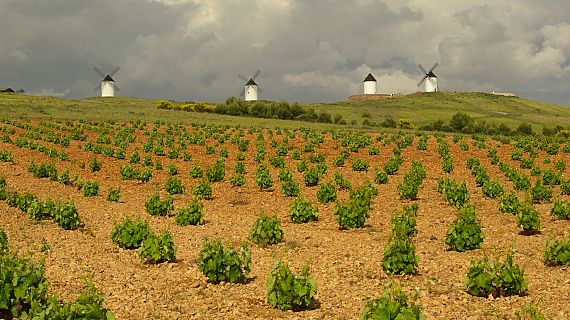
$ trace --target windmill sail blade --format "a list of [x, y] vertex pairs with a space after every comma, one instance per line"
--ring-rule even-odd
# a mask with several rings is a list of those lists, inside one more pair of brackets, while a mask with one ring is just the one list
[[245, 89], [246, 88], [242, 89], [241, 94], [240, 92], [240, 97], [245, 97]]
[[105, 76], [105, 75], [99, 68], [95, 66], [94, 68], [93, 68], [96, 73], [102, 77], [100, 78], [104, 78]]
[[418, 67], [426, 76], [428, 73], [424, 67], [420, 64], [419, 63]]
[[112, 77], [117, 74], [120, 69], [120, 67], [116, 67], [110, 74], [111, 78]]
[[436, 62], [432, 67], [428, 73], [430, 73], [434, 71], [439, 65], [440, 64]]
[[254, 74], [251, 79], [255, 80], [256, 77], [259, 76], [260, 72], [261, 74], [261, 70], [257, 70]]
[[116, 91], [120, 91], [120, 87], [115, 83], [114, 87]]
[[259, 87], [258, 88], [258, 93], [261, 94], [263, 93], [263, 89]]
[[248, 79], [240, 73], [237, 74], [238, 78], [239, 78], [243, 81], [246, 82], [248, 82], [249, 79]]
[[99, 87], [98, 85], [96, 88], [95, 86], [94, 92], [99, 92], [101, 89], [100, 85]]
[[428, 79], [427, 75], [425, 76], [418, 82], [417, 87], [419, 87], [423, 84], [426, 79]]

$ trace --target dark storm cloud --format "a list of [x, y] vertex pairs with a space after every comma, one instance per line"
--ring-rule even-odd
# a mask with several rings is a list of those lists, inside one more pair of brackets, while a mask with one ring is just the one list
[[162, 0], [4, 0], [0, 4], [0, 85], [21, 88], [40, 93], [65, 94], [70, 97], [92, 96], [99, 79], [92, 69], [96, 65], [107, 72], [120, 65], [122, 70], [116, 77], [124, 95], [185, 100], [221, 101], [240, 92], [242, 83], [236, 76], [237, 72], [249, 75], [261, 68], [262, 73], [258, 79], [266, 99], [305, 101], [335, 101], [360, 91], [362, 78], [371, 71], [379, 81], [380, 90], [386, 92], [413, 92], [419, 76], [416, 66], [419, 62], [428, 67], [438, 60], [442, 64], [436, 71], [445, 90], [508, 90], [527, 97], [570, 104], [569, 82], [570, 68], [570, 10], [565, 0], [503, 2], [469, 0], [428, 2], [420, 0], [311, 0]]

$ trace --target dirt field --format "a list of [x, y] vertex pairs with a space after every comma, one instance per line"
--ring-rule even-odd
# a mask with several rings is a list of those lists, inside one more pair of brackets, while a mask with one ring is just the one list
[[[428, 172], [418, 196], [418, 233], [415, 238], [416, 252], [420, 259], [418, 275], [392, 278], [408, 293], [419, 289], [419, 303], [428, 319], [514, 319], [514, 313], [530, 303], [537, 303], [542, 312], [552, 319], [570, 319], [570, 270], [566, 267], [546, 267], [542, 258], [545, 241], [554, 237], [561, 238], [570, 231], [570, 221], [555, 221], [550, 214], [551, 203], [534, 205], [540, 213], [543, 226], [542, 232], [532, 236], [521, 235], [514, 216], [499, 212], [497, 199], [485, 199], [466, 165], [466, 158], [479, 157], [493, 178], [499, 179], [508, 191], [513, 190], [512, 184], [486, 156], [487, 150], [496, 146], [500, 158], [518, 168], [510, 156], [515, 147], [488, 139], [483, 150], [470, 144], [470, 151], [463, 151], [447, 136], [456, 169], [449, 175], [443, 172], [435, 138], [430, 135], [427, 151], [417, 150], [417, 136], [413, 144], [402, 152], [403, 163], [397, 175], [389, 176], [389, 184], [377, 185], [379, 194], [373, 201], [371, 214], [364, 229], [340, 231], [334, 215], [334, 204], [319, 204], [319, 222], [293, 225], [288, 216], [288, 204], [293, 199], [283, 196], [277, 176], [278, 169], [270, 167], [274, 183], [273, 190], [261, 192], [255, 184], [255, 145], [257, 133], [244, 135], [250, 142], [245, 161], [247, 165], [246, 185], [232, 188], [228, 182], [236, 163], [237, 146], [227, 141], [221, 145], [210, 137], [205, 146], [215, 146], [216, 154], [206, 155], [203, 146], [189, 145], [186, 151], [192, 154], [192, 161], [174, 160], [152, 154], [153, 161], [160, 158], [165, 170], [153, 170], [153, 178], [147, 183], [119, 180], [119, 170], [136, 147], [143, 157], [142, 145], [147, 139], [142, 130], [136, 130], [136, 140], [127, 147], [125, 161], [97, 154], [103, 169], [93, 174], [86, 165], [95, 155], [78, 148], [86, 142], [72, 141], [69, 148], [42, 141], [37, 142], [69, 153], [69, 161], [55, 160], [38, 151], [19, 148], [12, 144], [0, 142], [0, 148], [13, 154], [13, 163], [0, 163], [0, 176], [4, 176], [11, 190], [30, 192], [41, 198], [72, 199], [77, 207], [84, 226], [78, 231], [65, 231], [50, 220], [35, 222], [18, 210], [0, 202], [0, 225], [7, 233], [11, 246], [21, 254], [30, 252], [35, 260], [45, 259], [46, 273], [53, 291], [60, 293], [61, 299], [74, 299], [81, 292], [83, 276], [92, 275], [96, 287], [105, 294], [105, 305], [120, 319], [356, 319], [360, 314], [368, 297], [377, 297], [388, 279], [380, 264], [390, 231], [390, 217], [408, 203], [399, 199], [397, 188], [412, 160], [421, 160]], [[284, 230], [284, 243], [264, 248], [252, 244], [252, 271], [246, 284], [210, 284], [198, 269], [197, 258], [205, 238], [220, 238], [237, 246], [248, 237], [250, 228], [261, 212], [278, 215]], [[199, 181], [188, 176], [190, 166], [213, 164], [223, 146], [228, 149], [225, 181], [213, 184], [213, 200], [203, 201], [206, 225], [183, 227], [177, 226], [173, 217], [154, 217], [145, 212], [145, 200], [158, 189], [164, 194], [164, 184], [169, 175], [166, 169], [168, 164], [175, 164], [186, 189], [185, 194], [174, 196], [176, 207], [184, 206], [194, 198], [189, 189]], [[529, 282], [529, 294], [523, 297], [486, 298], [472, 297], [464, 291], [463, 282], [471, 259], [505, 251], [516, 250], [515, 261], [523, 267]], [[483, 249], [461, 253], [449, 251], [444, 244], [445, 234], [455, 217], [456, 209], [446, 203], [435, 189], [437, 179], [446, 176], [466, 182], [485, 234]], [[270, 270], [278, 259], [286, 260], [297, 273], [306, 262], [310, 263], [312, 276], [317, 280], [319, 307], [315, 310], [296, 313], [276, 310], [266, 303], [266, 283]], [[172, 231], [177, 249], [177, 262], [154, 265], [143, 264], [135, 251], [124, 250], [112, 243], [109, 235], [114, 224], [126, 217], [140, 217], [147, 220], [155, 232], [167, 229]], [[380, 155], [369, 155], [366, 147], [352, 154], [344, 167], [336, 168], [331, 160], [343, 148], [327, 134], [325, 141], [314, 150], [325, 154], [328, 170], [322, 181], [332, 181], [334, 172], [342, 172], [354, 186], [374, 180], [374, 167], [381, 167], [392, 154], [393, 144], [384, 146], [373, 138], [373, 144], [380, 147]], [[26, 169], [32, 160], [36, 162], [54, 161], [60, 171], [68, 168], [81, 179], [98, 180], [101, 195], [89, 198], [72, 186], [33, 177]], [[298, 160], [291, 159], [289, 151], [285, 161], [302, 189], [301, 194], [316, 204], [316, 187], [304, 187], [302, 174], [296, 171]], [[562, 160], [570, 166], [570, 155], [561, 151], [553, 157], [538, 149], [537, 164], [543, 168], [552, 168], [555, 161]], [[353, 159], [363, 159], [370, 162], [369, 172], [354, 172], [350, 165]], [[121, 203], [111, 203], [105, 199], [109, 187], [121, 187]], [[300, 150], [309, 165], [309, 153], [303, 153], [302, 133], [298, 131], [288, 144]], [[264, 135], [268, 158], [274, 154], [269, 142], [274, 139], [281, 144], [282, 135], [269, 135], [265, 130]], [[3, 124], [17, 131], [9, 137], [14, 140], [27, 130]], [[94, 142], [100, 133], [88, 131], [88, 141]], [[347, 191], [336, 191], [343, 202], [348, 196]], [[555, 186], [554, 200], [561, 195], [560, 186]], [[562, 175], [566, 180], [570, 169], [566, 168]], [[145, 130], [151, 131], [154, 125], [147, 123]], [[551, 163], [543, 164], [544, 157], [551, 158]], [[38, 122], [31, 122], [32, 127], [39, 128]], [[526, 194], [520, 191], [519, 196], [523, 200]], [[195, 129], [186, 127], [192, 134]]]

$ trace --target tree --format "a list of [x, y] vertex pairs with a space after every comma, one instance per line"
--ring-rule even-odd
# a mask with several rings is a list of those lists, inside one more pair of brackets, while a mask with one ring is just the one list
[[519, 133], [526, 135], [533, 135], [533, 131], [532, 126], [528, 123], [521, 123], [518, 127], [516, 131]]
[[381, 123], [380, 125], [383, 127], [388, 128], [396, 128], [397, 124], [395, 120], [390, 116], [387, 116]]
[[450, 126], [453, 130], [454, 131], [461, 131], [466, 127], [473, 121], [471, 117], [466, 113], [460, 112], [459, 112], [454, 115], [450, 121]]

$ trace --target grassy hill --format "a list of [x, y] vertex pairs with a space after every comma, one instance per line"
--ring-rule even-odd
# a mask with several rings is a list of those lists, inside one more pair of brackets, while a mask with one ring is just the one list
[[[315, 104], [309, 105], [318, 111], [326, 111], [332, 114], [340, 114], [349, 123], [354, 119], [360, 125], [365, 116], [374, 121], [381, 122], [387, 115], [397, 119], [411, 119], [415, 125], [422, 125], [440, 119], [447, 122], [456, 112], [465, 112], [474, 118], [497, 123], [503, 122], [513, 128], [524, 122], [531, 123], [538, 131], [543, 125], [550, 126], [559, 125], [570, 126], [570, 108], [553, 104], [517, 98], [505, 97], [482, 93], [448, 92], [438, 93], [416, 93], [399, 98], [376, 101], [348, 101], [325, 104]], [[34, 118], [48, 118], [102, 120], [111, 119], [121, 121], [136, 119], [151, 121], [158, 119], [169, 121], [194, 122], [210, 122], [224, 124], [231, 124], [294, 127], [310, 125], [303, 122], [238, 117], [160, 109], [156, 108], [157, 100], [125, 97], [105, 98], [91, 98], [76, 100], [0, 93], [0, 116], [19, 116], [24, 115]], [[330, 126], [319, 124], [311, 124], [310, 126]]]
[[411, 119], [415, 124], [420, 125], [440, 119], [447, 121], [457, 112], [465, 112], [475, 119], [498, 123], [504, 122], [512, 128], [523, 122], [527, 122], [538, 128], [544, 125], [551, 126], [559, 124], [565, 126], [570, 126], [570, 108], [554, 104], [511, 97], [503, 97], [485, 93], [447, 92], [437, 93], [416, 93], [399, 98], [376, 101], [359, 101], [341, 102], [327, 105], [329, 110], [333, 113], [338, 113], [347, 119], [362, 119], [363, 113], [369, 113], [371, 120], [381, 121], [386, 114], [396, 119]]

